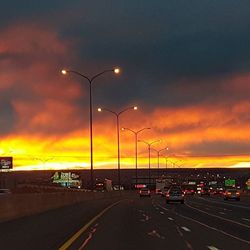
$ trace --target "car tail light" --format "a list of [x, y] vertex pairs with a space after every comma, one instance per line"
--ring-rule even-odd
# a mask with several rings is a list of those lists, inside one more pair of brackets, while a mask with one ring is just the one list
[[226, 193], [229, 195], [231, 195], [231, 192]]
[[240, 193], [238, 192], [236, 192], [236, 195], [240, 195]]
[[166, 197], [169, 197], [169, 194], [166, 194]]

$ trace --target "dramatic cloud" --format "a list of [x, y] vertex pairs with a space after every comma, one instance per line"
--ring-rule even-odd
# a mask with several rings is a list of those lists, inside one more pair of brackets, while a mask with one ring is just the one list
[[[117, 0], [88, 2], [78, 0], [71, 3], [65, 0], [52, 2], [47, 0], [37, 3], [11, 0], [2, 4], [0, 20], [0, 130], [1, 140], [0, 151], [3, 155], [12, 154], [15, 158], [15, 167], [20, 169], [29, 166], [36, 168], [38, 164], [48, 168], [75, 167], [89, 167], [89, 84], [87, 80], [74, 74], [63, 76], [60, 72], [62, 68], [76, 70], [88, 77], [116, 66], [121, 66], [121, 75], [115, 75], [110, 72], [95, 79], [92, 84], [93, 110], [94, 158], [95, 167], [116, 167], [117, 147], [116, 115], [107, 112], [97, 113], [97, 107], [104, 107], [116, 112], [135, 105], [140, 108], [136, 111], [130, 110], [120, 116], [120, 126], [136, 130], [147, 127], [152, 128], [140, 134], [139, 138], [149, 142], [160, 139], [162, 141], [154, 145], [157, 150], [169, 146], [169, 151], [164, 154], [169, 157], [170, 164], [181, 160], [184, 167], [228, 167], [249, 166], [250, 158], [250, 70], [250, 37], [249, 32], [250, 18], [249, 13], [250, 3], [243, 1], [226, 0], [218, 1], [138, 1], [128, 2]], [[120, 131], [122, 166], [127, 167], [134, 167], [134, 135], [128, 131]], [[147, 146], [139, 142], [140, 167], [147, 166]], [[152, 164], [156, 167], [156, 155], [152, 152]], [[163, 157], [160, 164], [165, 164]]]

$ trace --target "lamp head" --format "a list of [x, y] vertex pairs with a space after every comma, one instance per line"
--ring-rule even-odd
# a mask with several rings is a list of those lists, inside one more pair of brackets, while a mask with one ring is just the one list
[[136, 110], [139, 108], [136, 106], [134, 106], [133, 109]]
[[115, 74], [119, 74], [120, 73], [120, 69], [118, 68], [114, 68], [114, 70], [113, 70]]
[[99, 111], [97, 112], [102, 112], [102, 109], [100, 108], [96, 109]]
[[60, 72], [64, 75], [68, 74], [67, 73], [67, 70], [64, 69]]

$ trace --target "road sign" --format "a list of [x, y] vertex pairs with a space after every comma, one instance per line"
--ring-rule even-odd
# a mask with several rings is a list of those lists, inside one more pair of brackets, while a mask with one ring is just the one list
[[225, 185], [226, 187], [231, 186], [229, 187], [235, 186], [236, 182], [234, 179], [228, 179], [226, 180], [225, 181]]
[[0, 168], [1, 170], [6, 169], [12, 169], [13, 167], [13, 157], [5, 157], [1, 156], [0, 159]]

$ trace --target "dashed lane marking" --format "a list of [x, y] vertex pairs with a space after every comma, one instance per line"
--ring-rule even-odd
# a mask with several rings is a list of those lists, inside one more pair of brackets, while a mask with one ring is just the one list
[[183, 226], [184, 227], [181, 227], [183, 230], [187, 232], [191, 232], [192, 231], [188, 228]]
[[160, 212], [160, 214], [164, 215], [165, 213], [164, 212]]
[[211, 200], [210, 200], [200, 197], [197, 198], [205, 201], [206, 201], [210, 203], [215, 203], [224, 205], [229, 206], [240, 208], [247, 209], [248, 209], [249, 211], [250, 207], [240, 205], [236, 205], [229, 203], [222, 202]]
[[190, 208], [201, 212], [202, 213], [206, 214], [213, 217], [218, 218], [222, 220], [224, 220], [238, 225], [248, 228], [250, 228], [250, 226], [242, 223], [238, 222], [225, 218], [224, 218], [220, 216], [215, 215], [210, 213], [208, 213], [200, 209], [194, 207], [187, 204], [185, 205]]
[[227, 214], [223, 212], [219, 212], [220, 214], [224, 215]]
[[207, 246], [208, 249], [213, 250], [220, 250], [214, 246]]
[[175, 220], [173, 218], [169, 217], [167, 218], [171, 221]]
[[179, 226], [176, 225], [177, 232], [178, 232], [181, 237], [183, 237], [183, 234], [180, 229]]
[[245, 221], [250, 221], [250, 219], [244, 218], [241, 219]]
[[[177, 212], [175, 212], [176, 214], [177, 215], [183, 218], [196, 223], [210, 229], [221, 233], [235, 239], [248, 244], [250, 245], [250, 241], [245, 240], [236, 236], [230, 234], [222, 230], [218, 229], [214, 227], [208, 226], [208, 225], [194, 219], [177, 213]], [[165, 208], [163, 206], [159, 205], [159, 207], [160, 207], [164, 210]]]

